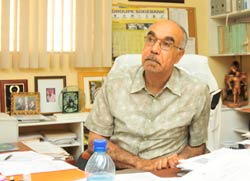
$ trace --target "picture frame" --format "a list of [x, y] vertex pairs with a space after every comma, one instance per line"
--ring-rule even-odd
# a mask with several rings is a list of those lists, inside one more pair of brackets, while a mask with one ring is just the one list
[[28, 92], [28, 80], [26, 79], [14, 79], [12, 80], [0, 80], [0, 107], [1, 112], [10, 113], [11, 109], [11, 93], [16, 92]]
[[173, 3], [184, 3], [184, 0], [128, 0], [131, 1], [135, 1], [148, 2], [160, 2]]
[[36, 114], [40, 114], [40, 96], [39, 92], [20, 92], [18, 93], [16, 92], [11, 94], [11, 115], [27, 115]]
[[71, 91], [67, 92], [63, 92], [62, 95], [62, 112], [65, 113], [71, 113], [78, 112], [79, 110], [79, 92], [77, 91]]
[[59, 113], [63, 111], [62, 110], [59, 104], [59, 96], [61, 92], [66, 85], [66, 76], [35, 76], [34, 78], [35, 92], [39, 92], [40, 94], [40, 110], [41, 114], [47, 115], [51, 115], [55, 113]]
[[83, 92], [83, 96], [82, 94], [80, 98], [81, 111], [85, 112], [89, 112], [92, 108], [93, 107], [94, 99], [98, 91], [101, 87], [110, 69], [111, 68], [103, 68], [98, 70], [86, 71], [78, 72], [78, 82], [79, 90]]

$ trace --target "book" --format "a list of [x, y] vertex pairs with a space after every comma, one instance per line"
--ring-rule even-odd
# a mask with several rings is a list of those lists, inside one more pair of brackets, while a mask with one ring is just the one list
[[9, 143], [0, 143], [0, 152], [5, 152], [18, 150], [19, 149], [15, 144]]

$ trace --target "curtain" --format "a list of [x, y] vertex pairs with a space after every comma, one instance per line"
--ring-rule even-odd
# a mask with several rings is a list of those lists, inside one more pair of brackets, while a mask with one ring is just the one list
[[10, 59], [9, 42], [9, 24], [10, 20], [9, 22], [10, 5], [9, 0], [2, 0], [1, 5], [1, 27], [1, 36], [0, 34], [1, 40], [1, 45], [0, 60], [0, 64], [1, 68], [8, 68], [10, 65]]
[[[112, 15], [112, 0], [77, 0], [76, 4], [77, 10], [76, 8], [77, 13], [76, 20], [76, 67], [82, 67], [111, 66], [112, 59], [111, 52], [112, 54], [111, 39], [112, 25], [111, 21]], [[82, 7], [85, 7], [83, 11]]]
[[[71, 50], [69, 51], [65, 51], [62, 44], [59, 50], [52, 49], [48, 51], [48, 46], [53, 46], [58, 39], [55, 37], [57, 33], [48, 32], [48, 23], [56, 23], [53, 19], [48, 18], [48, 2], [53, 1], [52, 6], [54, 6], [56, 1], [60, 1], [64, 2], [67, 0], [14, 0], [14, 11], [15, 9], [13, 24], [10, 29], [10, 0], [1, 0], [1, 11], [0, 50], [0, 68], [5, 69], [16, 67], [21, 68], [47, 68], [53, 65], [54, 57], [60, 55], [60, 63], [64, 63], [64, 59], [72, 61], [75, 67], [96, 67], [111, 66], [112, 62], [111, 32], [112, 26], [111, 20], [112, 6], [112, 0], [75, 0], [76, 13], [71, 13], [70, 19], [74, 22], [75, 20], [75, 28], [73, 28], [73, 22], [71, 28], [71, 34], [69, 37], [74, 40], [74, 44], [70, 44]], [[13, 50], [10, 50], [10, 31], [13, 36]], [[64, 15], [63, 6], [61, 6], [61, 26], [63, 27], [63, 19]], [[57, 32], [61, 35], [63, 35], [63, 28], [62, 28], [61, 32]], [[72, 0], [68, 0], [73, 7]], [[47, 36], [50, 36], [50, 41], [48, 42]], [[52, 17], [54, 17], [53, 10], [52, 12]], [[20, 17], [19, 19], [18, 13], [20, 13]], [[61, 41], [63, 45], [63, 38]]]

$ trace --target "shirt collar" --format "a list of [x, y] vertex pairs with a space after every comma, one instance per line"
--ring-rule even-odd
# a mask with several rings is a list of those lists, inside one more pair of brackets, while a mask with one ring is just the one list
[[[177, 67], [174, 67], [173, 72], [169, 80], [165, 85], [163, 89], [164, 89], [168, 88], [171, 92], [177, 95], [181, 96], [181, 84], [179, 70]], [[143, 66], [140, 66], [137, 70], [134, 77], [133, 83], [131, 85], [130, 93], [135, 93], [141, 91], [141, 90], [146, 88], [145, 86], [144, 75], [143, 77], [144, 71]]]
[[131, 85], [130, 93], [134, 93], [138, 92], [143, 89], [145, 88], [145, 83], [143, 73], [144, 75], [144, 69], [142, 65], [141, 64], [137, 70], [134, 77], [133, 83]]

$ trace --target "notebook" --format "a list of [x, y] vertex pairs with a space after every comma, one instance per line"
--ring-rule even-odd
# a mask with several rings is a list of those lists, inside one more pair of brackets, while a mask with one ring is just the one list
[[18, 150], [19, 149], [15, 144], [9, 143], [0, 143], [0, 152], [5, 152]]

